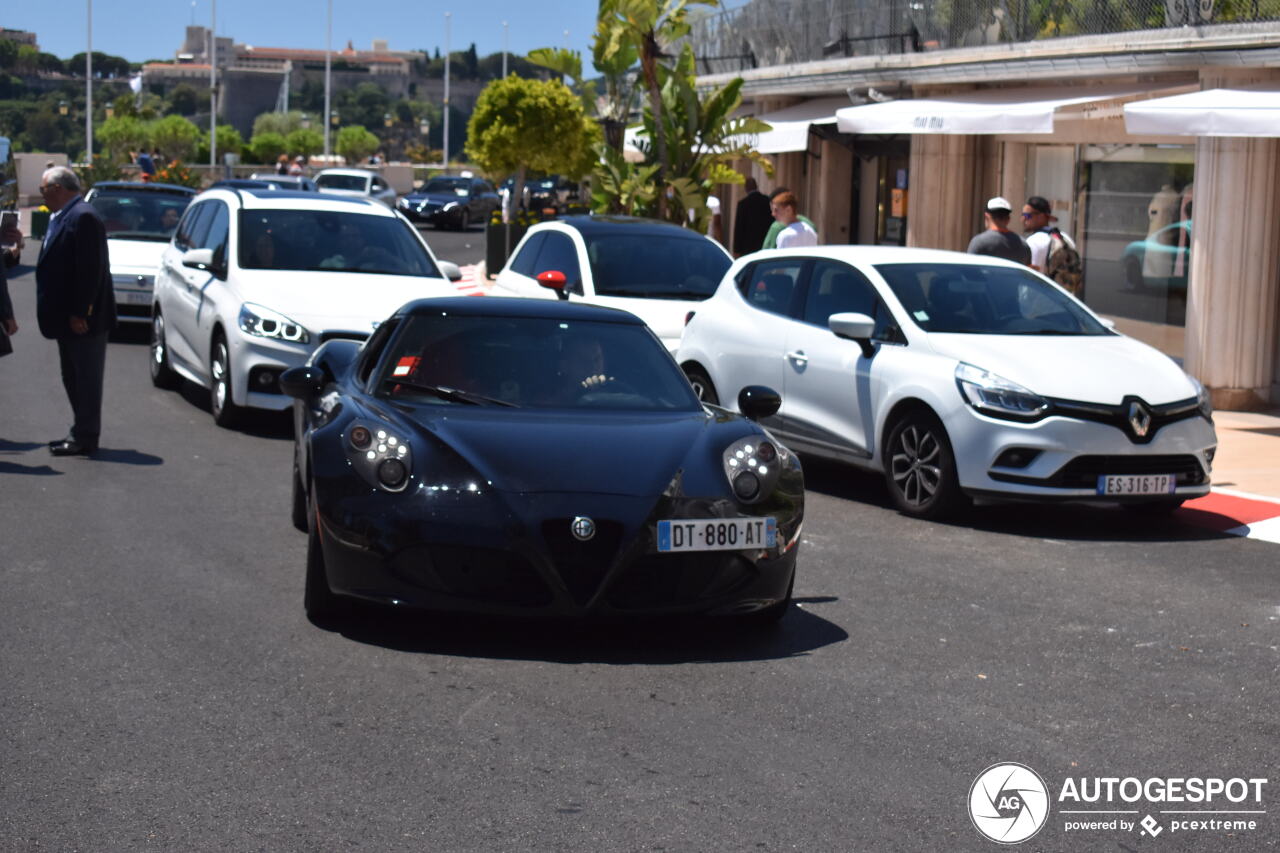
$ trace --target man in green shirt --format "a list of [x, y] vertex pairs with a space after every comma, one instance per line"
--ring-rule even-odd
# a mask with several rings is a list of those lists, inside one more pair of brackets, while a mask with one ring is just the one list
[[[779, 196], [790, 191], [785, 187], [777, 187], [770, 195], [770, 201], [771, 211], [775, 219], [766, 235], [761, 248], [766, 249], [772, 249], [777, 247], [777, 237], [787, 225], [778, 219], [779, 211], [776, 200]], [[805, 223], [816, 232], [816, 227], [811, 220], [803, 215], [797, 215], [797, 219]]]

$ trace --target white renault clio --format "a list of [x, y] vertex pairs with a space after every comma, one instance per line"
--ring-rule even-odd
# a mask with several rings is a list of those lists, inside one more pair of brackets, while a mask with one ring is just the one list
[[705, 403], [734, 400], [745, 385], [762, 384], [782, 391], [782, 408], [764, 424], [791, 448], [883, 473], [897, 507], [921, 518], [943, 516], [973, 496], [1021, 499], [1101, 500], [1162, 512], [1208, 492], [1216, 438], [1207, 391], [1166, 355], [1121, 334], [1052, 282], [1020, 265], [993, 258], [933, 250], [863, 246], [826, 246], [761, 252], [739, 259], [688, 324], [676, 357]]
[[286, 409], [293, 401], [279, 389], [279, 373], [302, 364], [321, 343], [332, 338], [365, 339], [377, 325], [408, 301], [431, 296], [456, 296], [458, 292], [441, 270], [453, 266], [436, 260], [416, 229], [402, 216], [378, 202], [279, 190], [212, 189], [193, 199], [164, 254], [157, 275], [152, 305], [151, 378], [156, 387], [173, 388], [183, 377], [210, 389], [212, 414], [219, 425], [232, 425], [243, 408]]

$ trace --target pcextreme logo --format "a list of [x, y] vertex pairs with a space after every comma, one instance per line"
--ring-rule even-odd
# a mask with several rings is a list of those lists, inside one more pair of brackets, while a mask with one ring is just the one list
[[[1269, 780], [1262, 778], [1192, 776], [1143, 778], [1110, 776], [1065, 777], [1056, 797], [1062, 832], [1074, 834], [1135, 833], [1153, 840], [1168, 830], [1169, 836], [1203, 833], [1247, 833], [1257, 830], [1265, 815], [1262, 792]], [[993, 842], [1010, 845], [1033, 838], [1049, 821], [1051, 798], [1043, 777], [1026, 765], [1002, 761], [981, 772], [970, 787], [968, 805], [971, 820], [980, 834]]]

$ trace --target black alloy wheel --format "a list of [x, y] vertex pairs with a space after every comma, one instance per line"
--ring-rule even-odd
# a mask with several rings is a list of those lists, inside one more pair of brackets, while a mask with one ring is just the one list
[[232, 393], [231, 366], [228, 346], [222, 332], [216, 332], [211, 344], [210, 369], [210, 389], [211, 411], [216, 425], [226, 428], [231, 428], [238, 424], [242, 416], [242, 409], [234, 403]]
[[710, 405], [719, 405], [719, 399], [713, 384], [707, 373], [700, 367], [696, 365], [691, 365], [685, 368], [685, 373], [699, 400]]
[[149, 366], [150, 377], [154, 387], [166, 390], [174, 390], [181, 384], [181, 378], [172, 368], [169, 361], [165, 337], [164, 320], [162, 314], [157, 310], [152, 318]]
[[926, 519], [940, 519], [960, 509], [968, 500], [959, 487], [953, 452], [942, 424], [930, 411], [920, 409], [908, 412], [896, 421], [890, 430], [885, 445], [885, 476], [894, 504], [903, 514]]

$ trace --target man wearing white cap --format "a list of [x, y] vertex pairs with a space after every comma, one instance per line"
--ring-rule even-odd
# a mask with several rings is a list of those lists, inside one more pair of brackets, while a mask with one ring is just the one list
[[970, 254], [990, 255], [1029, 265], [1031, 261], [1031, 253], [1025, 240], [1019, 235], [1009, 229], [1012, 210], [1012, 206], [1008, 200], [1002, 197], [994, 197], [987, 202], [984, 212], [984, 220], [987, 228], [972, 239], [967, 250]]

